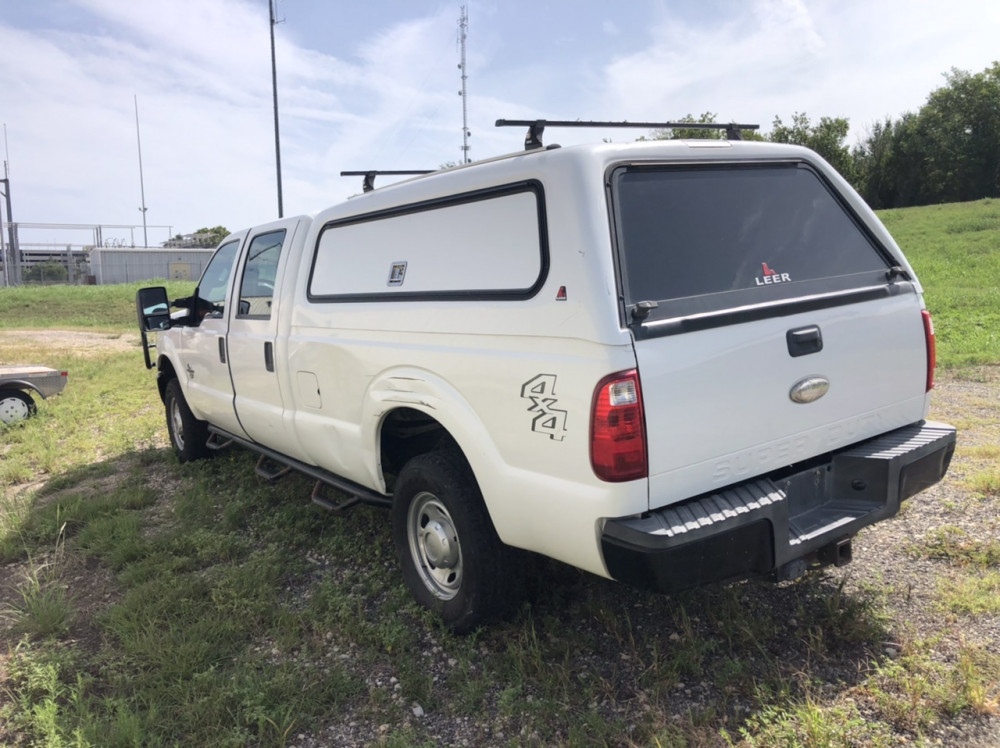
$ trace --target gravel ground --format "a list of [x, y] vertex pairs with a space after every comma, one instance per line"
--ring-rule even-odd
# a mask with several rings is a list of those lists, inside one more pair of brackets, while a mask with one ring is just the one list
[[[1000, 444], [1000, 367], [993, 366], [940, 374], [930, 417], [960, 426], [959, 445], [947, 479], [908, 501], [898, 517], [865, 530], [854, 541], [852, 564], [820, 573], [818, 584], [829, 594], [843, 585], [844, 592], [865, 600], [876, 587], [889, 615], [884, 638], [830, 651], [823, 662], [814, 662], [796, 618], [801, 598], [794, 585], [746, 584], [740, 600], [784, 622], [785, 642], [763, 654], [747, 646], [746, 658], [763, 672], [777, 663], [810, 682], [811, 697], [820, 707], [854, 706], [865, 717], [886, 719], [862, 684], [874, 663], [886, 663], [930, 642], [930, 660], [952, 666], [962, 646], [979, 646], [1000, 657], [1000, 616], [960, 616], [942, 614], [936, 595], [938, 581], [954, 571], [946, 562], [919, 557], [913, 546], [942, 526], [957, 528], [970, 538], [985, 541], [1000, 538], [1000, 497], [985, 498], [974, 494], [966, 483], [977, 473], [995, 468], [995, 459], [980, 456], [976, 448]], [[400, 719], [439, 744], [460, 746], [537, 744], [537, 736], [522, 732], [516, 722], [499, 714], [497, 694], [508, 684], [501, 683], [484, 699], [485, 713], [460, 719], [426, 713], [422, 706], [398, 700]], [[639, 686], [648, 662], [627, 652], [604, 632], [608, 646], [579, 652], [573, 665], [583, 676], [615, 680], [620, 696], [611, 703], [593, 705], [594, 710], [611, 718], [639, 718], [658, 698]], [[663, 599], [590, 578], [574, 578], [574, 573], [552, 564], [542, 575], [542, 589], [560, 588], [561, 597], [570, 598], [575, 594], [605, 597], [609, 606], [627, 611], [629, 633], [638, 638], [649, 631], [659, 631], [667, 642], [679, 641], [683, 631], [666, 632], [672, 624], [663, 620]], [[703, 676], [675, 685], [664, 721], [681, 725], [695, 744], [725, 745], [717, 729], [710, 727], [701, 733], [690, 724], [691, 715], [711, 713], [714, 708], [749, 716], [753, 706], [719, 691], [711, 671], [724, 663], [708, 661]], [[921, 737], [899, 725], [889, 738], [892, 744], [962, 745], [971, 748], [1000, 747], [1000, 719], [994, 715], [975, 716], [966, 711], [924, 730]], [[314, 731], [295, 735], [290, 744], [300, 747], [379, 744], [391, 728], [349, 713]], [[428, 637], [424, 654], [428, 670], [443, 682], [451, 665], [446, 648]], [[564, 618], [568, 637], [588, 642], [601, 639], [602, 622]], [[399, 688], [391, 672], [366, 674], [370, 690]], [[717, 636], [709, 621], [692, 617], [696, 636]], [[486, 661], [503, 645], [486, 639], [481, 649]], [[348, 667], [353, 655], [348, 647], [334, 655]], [[985, 684], [995, 699], [1000, 697], [1000, 683]], [[540, 604], [538, 615], [560, 615]], [[699, 599], [685, 601], [697, 614]], [[327, 559], [312, 560], [322, 569], [330, 563]], [[622, 735], [622, 745], [633, 745], [628, 736]]]

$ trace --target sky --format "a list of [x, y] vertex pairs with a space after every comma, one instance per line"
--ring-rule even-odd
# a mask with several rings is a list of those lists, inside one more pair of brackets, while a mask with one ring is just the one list
[[[978, 73], [1000, 58], [1000, 1], [977, 0], [468, 0], [467, 103], [472, 160], [520, 150], [525, 132], [493, 126], [496, 118], [661, 121], [712, 111], [719, 120], [758, 123], [767, 132], [776, 116], [789, 123], [794, 113], [849, 118], [853, 146], [873, 123], [918, 110], [952, 67]], [[0, 123], [4, 123], [13, 217], [19, 223], [135, 225], [101, 231], [103, 243], [143, 244], [141, 206], [146, 205], [148, 246], [158, 246], [172, 235], [223, 224], [232, 231], [278, 218], [268, 0], [0, 0]], [[462, 108], [458, 24], [462, 0], [276, 0], [276, 52], [284, 216], [313, 213], [360, 191], [360, 179], [338, 176], [343, 169], [433, 169], [462, 159]], [[546, 144], [635, 139], [644, 131], [547, 130]], [[21, 243], [88, 243], [94, 232], [41, 229], [21, 232]]]

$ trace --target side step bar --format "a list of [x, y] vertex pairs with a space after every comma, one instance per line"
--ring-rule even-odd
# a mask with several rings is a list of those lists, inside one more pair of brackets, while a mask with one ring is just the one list
[[266, 455], [261, 454], [255, 468], [255, 473], [266, 481], [270, 483], [276, 482], [287, 475], [292, 472], [293, 468], [287, 464], [279, 463]]
[[[210, 433], [209, 444], [218, 443], [220, 447], [236, 444], [261, 456], [255, 469], [258, 474], [270, 481], [276, 480], [293, 470], [315, 479], [318, 483], [312, 494], [312, 500], [317, 504], [333, 511], [339, 511], [360, 503], [389, 509], [392, 504], [392, 496], [378, 492], [318, 467], [300, 462], [268, 448], [210, 425], [209, 429]], [[337, 503], [325, 497], [319, 484], [330, 487], [348, 495], [349, 499]], [[276, 464], [268, 465], [267, 461]]]
[[233, 439], [228, 437], [222, 432], [215, 432], [210, 430], [210, 434], [206, 444], [207, 448], [214, 451], [225, 449], [233, 444]]

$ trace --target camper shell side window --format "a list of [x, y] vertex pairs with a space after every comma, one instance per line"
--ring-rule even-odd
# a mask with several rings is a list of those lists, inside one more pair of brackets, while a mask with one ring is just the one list
[[545, 282], [549, 266], [544, 190], [538, 181], [528, 181], [417, 203], [329, 222], [321, 229], [314, 252], [308, 284], [308, 299], [314, 302], [336, 302], [355, 301], [527, 299], [535, 295]]

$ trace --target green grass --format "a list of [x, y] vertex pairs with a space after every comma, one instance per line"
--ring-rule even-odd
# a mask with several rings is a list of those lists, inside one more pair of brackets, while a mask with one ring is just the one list
[[190, 295], [196, 283], [171, 281], [147, 281], [138, 283], [104, 286], [28, 286], [0, 288], [0, 329], [54, 329], [137, 330], [135, 295], [137, 288], [154, 285], [166, 285], [170, 299]]
[[939, 362], [946, 368], [1000, 362], [1000, 200], [985, 199], [973, 202], [881, 211], [879, 215], [910, 261], [925, 288], [926, 301], [935, 321]]
[[[530, 569], [536, 591], [514, 618], [463, 638], [454, 637], [409, 598], [397, 570], [386, 513], [363, 507], [341, 515], [327, 515], [309, 503], [310, 481], [293, 475], [272, 486], [253, 477], [253, 456], [234, 450], [204, 462], [180, 466], [166, 447], [163, 410], [139, 350], [80, 353], [5, 343], [0, 360], [36, 358], [71, 372], [66, 392], [40, 404], [38, 417], [0, 432], [0, 567], [10, 571], [0, 582], [0, 743], [31, 745], [292, 745], [305, 732], [328, 744], [440, 745], [456, 730], [473, 745], [890, 745], [934, 742], [936, 727], [953, 719], [962, 724], [1000, 710], [1000, 660], [990, 647], [963, 639], [962, 623], [996, 615], [998, 544], [946, 525], [913, 542], [910, 555], [944, 569], [940, 583], [929, 580], [941, 626], [938, 639], [918, 639], [899, 631], [893, 604], [901, 593], [870, 579], [862, 585], [835, 571], [781, 586], [747, 583], [664, 597], [637, 591], [543, 560]], [[996, 313], [997, 300], [988, 275], [963, 273], [971, 256], [997, 280], [996, 251], [973, 252], [980, 241], [1000, 245], [992, 204], [983, 203], [889, 212], [887, 221], [918, 269], [937, 323], [942, 364], [1000, 361], [990, 335], [952, 333]], [[118, 287], [0, 289], [0, 329], [78, 328], [118, 335], [134, 329], [134, 285]], [[988, 502], [997, 496], [991, 472], [976, 483]], [[987, 462], [996, 452], [987, 444], [972, 455]], [[186, 295], [192, 284], [177, 284], [170, 296]]]

